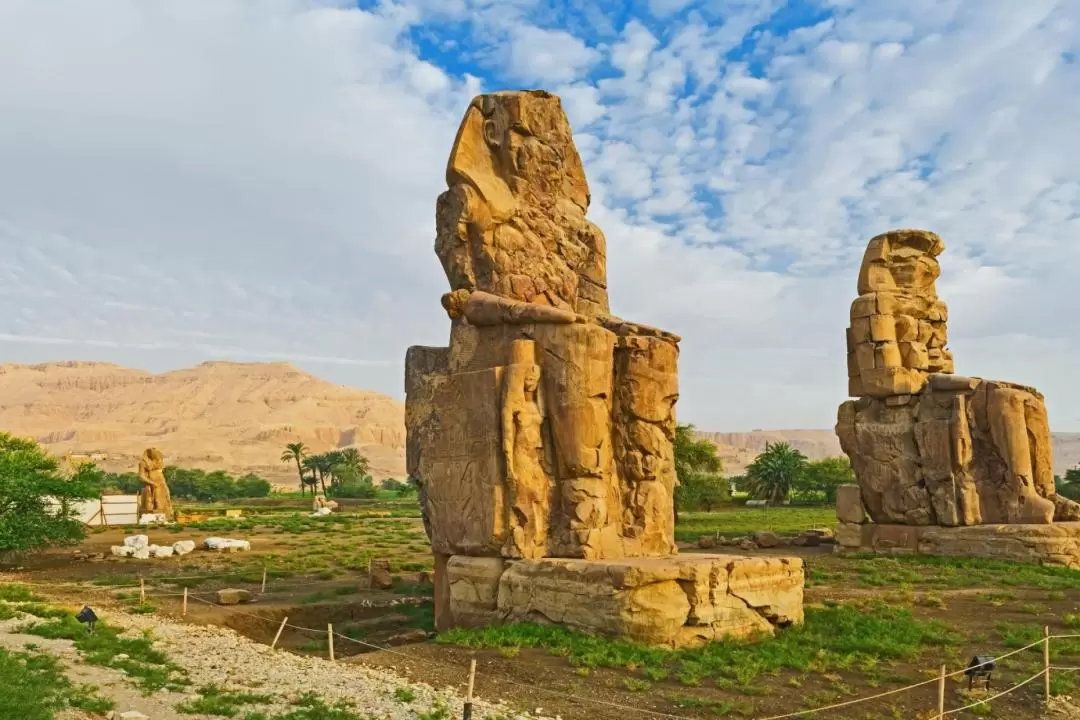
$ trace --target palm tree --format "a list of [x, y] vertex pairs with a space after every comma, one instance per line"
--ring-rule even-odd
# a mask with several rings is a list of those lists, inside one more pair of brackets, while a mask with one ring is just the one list
[[342, 464], [342, 453], [338, 450], [332, 450], [323, 454], [325, 471], [330, 480], [331, 489], [337, 486], [340, 480], [337, 470]]
[[304, 476], [301, 463], [307, 454], [308, 450], [304, 442], [297, 442], [286, 444], [286, 449], [282, 454], [280, 458], [282, 462], [295, 462], [300, 481], [300, 488], [303, 497], [305, 487]]
[[805, 455], [785, 442], [766, 443], [766, 449], [746, 468], [747, 488], [754, 498], [767, 500], [773, 504], [777, 504], [788, 498], [792, 488], [801, 478], [806, 468], [808, 460]]
[[329, 468], [325, 454], [309, 456], [303, 460], [303, 468], [311, 472], [313, 491], [316, 480], [321, 484], [323, 496], [327, 495], [326, 494], [325, 475]]
[[369, 471], [369, 462], [367, 458], [359, 453], [358, 449], [354, 447], [349, 447], [340, 451], [340, 463], [354, 470], [361, 475], [366, 475]]

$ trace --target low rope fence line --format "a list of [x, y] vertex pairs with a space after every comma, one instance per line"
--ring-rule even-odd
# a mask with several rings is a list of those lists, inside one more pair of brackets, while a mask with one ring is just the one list
[[1045, 675], [1047, 671], [1044, 669], [1032, 676], [1016, 684], [1005, 690], [994, 695], [977, 701], [959, 708], [946, 711], [942, 714], [938, 714], [938, 720], [975, 707], [986, 704], [1010, 693]]
[[[896, 695], [967, 674], [967, 669], [961, 669], [923, 681], [873, 695], [800, 711], [758, 718], [755, 720], [786, 720], [835, 710]], [[498, 682], [524, 687], [577, 701], [673, 720], [697, 720], [686, 716], [665, 713], [581, 696], [533, 684], [502, 678]], [[437, 661], [419, 657], [384, 646], [353, 638], [331, 630], [333, 636], [349, 642], [410, 660], [463, 672], [466, 667], [454, 663]], [[997, 694], [962, 707], [946, 711], [938, 716], [939, 720], [971, 708], [988, 703], [1012, 692], [1045, 675], [1051, 666]], [[1080, 635], [1049, 635], [1043, 638], [994, 658], [996, 662], [1045, 644], [1049, 640], [1076, 637]], [[280, 626], [320, 636], [324, 631], [283, 622]], [[277, 623], [269, 619], [241, 611], [234, 611], [239, 614], [269, 623]], [[473, 699], [475, 703], [495, 708], [499, 706]], [[195, 596], [198, 601], [212, 605], [217, 604]], [[1080, 671], [1080, 667], [1060, 669]]]
[[[937, 714], [929, 716], [940, 720], [990, 702], [1013, 692], [1040, 678], [1046, 678], [1046, 702], [1049, 702], [1049, 676], [1052, 669], [1064, 672], [1080, 672], [1080, 667], [1058, 666], [1049, 663], [1049, 644], [1051, 640], [1073, 639], [1080, 638], [1080, 634], [1051, 635], [1046, 627], [1044, 637], [994, 658], [995, 663], [1039, 646], [1044, 646], [1044, 668], [1037, 673], [994, 695], [951, 710], [940, 709]], [[233, 613], [271, 624], [278, 632], [271, 647], [275, 646], [285, 628], [327, 639], [329, 646], [334, 637], [365, 647], [409, 660], [459, 672], [468, 672], [468, 667], [447, 661], [438, 661], [413, 655], [388, 647], [353, 638], [336, 631], [330, 626], [325, 630], [309, 628], [281, 621], [234, 609]], [[946, 679], [964, 675], [969, 671], [965, 668], [948, 673], [942, 673], [933, 678], [872, 695], [814, 708], [759, 718], [755, 720], [785, 720], [823, 713], [900, 694], [936, 683], [942, 688]], [[698, 720], [692, 717], [667, 713], [576, 695], [531, 683], [526, 683], [506, 678], [499, 678], [498, 682], [530, 689], [575, 701], [671, 720]], [[186, 615], [186, 600], [192, 600], [214, 607], [220, 607], [220, 603], [203, 598], [185, 588], [183, 592], [162, 592], [145, 590], [145, 577], [140, 583], [126, 586], [99, 586], [101, 590], [139, 588], [143, 598], [184, 598]], [[220, 576], [150, 577], [150, 581], [163, 580], [216, 579]], [[473, 698], [473, 703], [501, 710], [502, 706]], [[56, 587], [60, 583], [18, 583], [25, 585], [43, 587]], [[84, 587], [81, 583], [65, 583]]]

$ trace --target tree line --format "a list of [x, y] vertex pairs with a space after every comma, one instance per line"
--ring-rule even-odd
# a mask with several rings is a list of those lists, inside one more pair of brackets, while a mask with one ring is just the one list
[[[269, 496], [272, 490], [271, 482], [251, 472], [236, 478], [223, 470], [210, 471], [172, 466], [165, 466], [164, 472], [171, 496], [175, 498], [208, 502], [235, 499], [260, 498]], [[103, 492], [114, 491], [125, 494], [137, 494], [143, 486], [136, 472], [117, 473], [103, 472], [102, 486]]]
[[754, 499], [766, 500], [773, 504], [782, 504], [791, 501], [827, 504], [835, 503], [838, 486], [855, 482], [849, 460], [844, 456], [811, 461], [801, 452], [784, 442], [767, 443], [765, 448], [747, 468], [744, 476], [724, 477], [722, 463], [712, 442], [695, 438], [693, 424], [677, 425], [674, 443], [675, 466], [679, 484], [675, 492], [676, 510], [710, 510], [730, 500], [732, 490], [744, 492]]
[[302, 495], [309, 489], [314, 496], [318, 487], [324, 496], [344, 498], [370, 498], [376, 495], [377, 490], [370, 472], [369, 461], [355, 447], [313, 454], [303, 442], [288, 443], [280, 458], [282, 462], [295, 464], [299, 482], [299, 488]]

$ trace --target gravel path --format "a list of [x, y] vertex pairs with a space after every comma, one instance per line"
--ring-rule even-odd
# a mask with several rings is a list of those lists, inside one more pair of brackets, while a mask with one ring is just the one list
[[[20, 649], [29, 641], [62, 659], [72, 679], [100, 687], [100, 693], [117, 701], [116, 711], [139, 710], [154, 720], [208, 720], [212, 716], [181, 715], [174, 709], [176, 704], [195, 697], [194, 690], [205, 685], [216, 685], [228, 690], [252, 692], [274, 696], [273, 703], [256, 708], [266, 713], [295, 708], [290, 702], [306, 693], [313, 693], [329, 704], [341, 700], [350, 702], [358, 714], [393, 720], [410, 720], [443, 707], [449, 712], [448, 717], [459, 717], [465, 700], [453, 687], [439, 690], [422, 683], [412, 682], [388, 670], [367, 667], [351, 662], [337, 662], [276, 651], [225, 628], [178, 623], [162, 617], [131, 615], [115, 610], [99, 613], [104, 621], [135, 634], [150, 630], [155, 646], [188, 672], [192, 685], [191, 694], [161, 692], [147, 698], [138, 694], [118, 671], [81, 664], [71, 642], [12, 633], [13, 629], [27, 619], [0, 622], [0, 646]], [[546, 720], [538, 716], [524, 715], [499, 702], [491, 703], [479, 698], [474, 699], [474, 718], [529, 720]], [[412, 700], [405, 703], [394, 696], [399, 687], [411, 690]]]

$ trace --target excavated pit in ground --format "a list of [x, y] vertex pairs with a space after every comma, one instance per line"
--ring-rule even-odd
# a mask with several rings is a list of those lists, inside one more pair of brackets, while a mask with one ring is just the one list
[[[257, 609], [251, 606], [244, 606], [217, 619], [216, 624], [229, 628], [255, 641], [269, 645], [273, 640], [282, 620], [287, 617], [289, 621], [276, 646], [294, 652], [322, 656], [327, 655], [327, 625], [332, 623], [334, 632], [363, 642], [352, 642], [336, 635], [334, 639], [335, 657], [344, 657], [372, 652], [389, 645], [404, 644], [399, 636], [419, 630], [430, 632], [433, 628], [433, 606], [429, 599], [392, 604], [324, 603]], [[408, 641], [417, 642], [418, 637]]]

